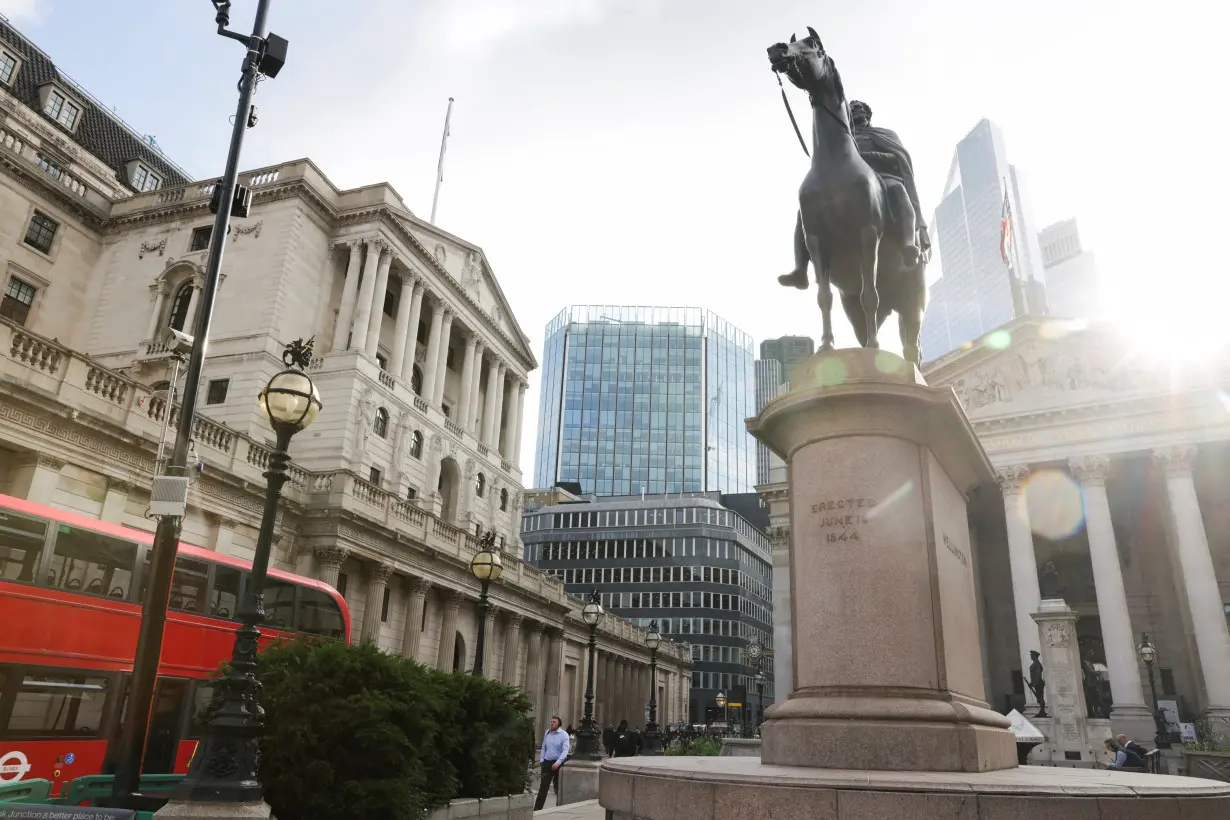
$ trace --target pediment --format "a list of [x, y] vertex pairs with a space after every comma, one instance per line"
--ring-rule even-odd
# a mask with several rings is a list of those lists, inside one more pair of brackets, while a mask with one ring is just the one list
[[521, 333], [512, 317], [492, 272], [481, 250], [446, 237], [424, 231], [413, 224], [408, 224], [407, 228], [460, 286], [502, 331], [514, 339], [521, 339]]

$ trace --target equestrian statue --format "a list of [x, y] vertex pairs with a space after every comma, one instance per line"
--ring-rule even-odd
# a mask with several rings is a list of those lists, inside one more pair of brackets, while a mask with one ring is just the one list
[[904, 359], [920, 365], [919, 336], [925, 299], [925, 266], [930, 257], [931, 242], [921, 213], [910, 156], [893, 130], [870, 126], [871, 108], [858, 100], [848, 104], [839, 73], [813, 28], [806, 39], [775, 44], [767, 49], [771, 67], [809, 94], [813, 115], [811, 166], [800, 188], [794, 242], [795, 268], [777, 280], [784, 286], [808, 289], [807, 265], [810, 260], [819, 288], [817, 300], [822, 314], [821, 351], [834, 349], [831, 316], [834, 286], [861, 347], [878, 348], [878, 329], [890, 313], [897, 312]]

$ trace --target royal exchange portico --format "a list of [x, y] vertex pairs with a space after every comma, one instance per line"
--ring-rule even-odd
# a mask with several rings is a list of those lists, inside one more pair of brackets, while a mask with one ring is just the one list
[[[1230, 359], [1225, 352], [1188, 360], [1134, 351], [1127, 335], [1112, 327], [1023, 319], [990, 335], [978, 346], [951, 354], [925, 367], [927, 383], [954, 388], [997, 471], [997, 486], [979, 487], [970, 497], [970, 518], [981, 608], [988, 702], [998, 709], [1036, 705], [1020, 675], [1029, 667], [1029, 649], [1039, 649], [1039, 629], [1032, 617], [1042, 598], [1061, 597], [1078, 613], [1077, 632], [1083, 659], [1102, 672], [1087, 691], [1100, 691], [1110, 708], [1111, 727], [1142, 739], [1154, 736], [1148, 676], [1136, 650], [1142, 632], [1148, 632], [1156, 645], [1158, 698], [1177, 701], [1184, 722], [1202, 715], [1230, 717]], [[779, 467], [774, 482], [759, 489], [772, 505], [775, 542], [775, 602], [788, 575], [789, 539], [784, 470]], [[776, 674], [790, 674], [788, 658]], [[775, 612], [775, 628], [782, 629], [780, 609]]]

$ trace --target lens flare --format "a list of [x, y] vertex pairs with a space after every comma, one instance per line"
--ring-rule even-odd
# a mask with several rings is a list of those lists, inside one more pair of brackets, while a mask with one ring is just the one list
[[1031, 476], [1025, 486], [1023, 495], [1026, 505], [1032, 530], [1037, 534], [1052, 540], [1067, 538], [1080, 532], [1084, 526], [1084, 514], [1081, 490], [1076, 481], [1065, 473], [1058, 470], [1047, 469], [1038, 472]]
[[822, 387], [830, 387], [839, 385], [844, 383], [848, 374], [845, 364], [839, 359], [835, 357], [825, 357], [818, 362], [814, 370], [814, 377], [818, 385]]
[[1003, 350], [1009, 347], [1012, 341], [1012, 336], [1010, 332], [1005, 330], [996, 330], [986, 336], [982, 343], [987, 347], [994, 350]]
[[869, 521], [877, 518], [883, 515], [908, 497], [914, 491], [914, 482], [908, 479], [906, 482], [877, 502], [876, 505], [866, 516]]
[[894, 374], [900, 372], [906, 367], [906, 363], [899, 356], [887, 351], [877, 351], [875, 358], [875, 367], [879, 372], [887, 374]]

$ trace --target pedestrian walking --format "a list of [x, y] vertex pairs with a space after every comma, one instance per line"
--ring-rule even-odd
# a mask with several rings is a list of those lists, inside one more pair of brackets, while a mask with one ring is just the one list
[[639, 733], [629, 728], [627, 720], [622, 720], [615, 731], [616, 737], [612, 757], [621, 757], [636, 756], [640, 747]]
[[535, 805], [535, 812], [543, 809], [547, 795], [553, 783], [556, 783], [560, 769], [568, 757], [570, 744], [568, 735], [561, 727], [561, 718], [553, 715], [550, 722], [550, 727], [545, 734], [541, 745], [540, 758], [541, 777], [539, 790]]

